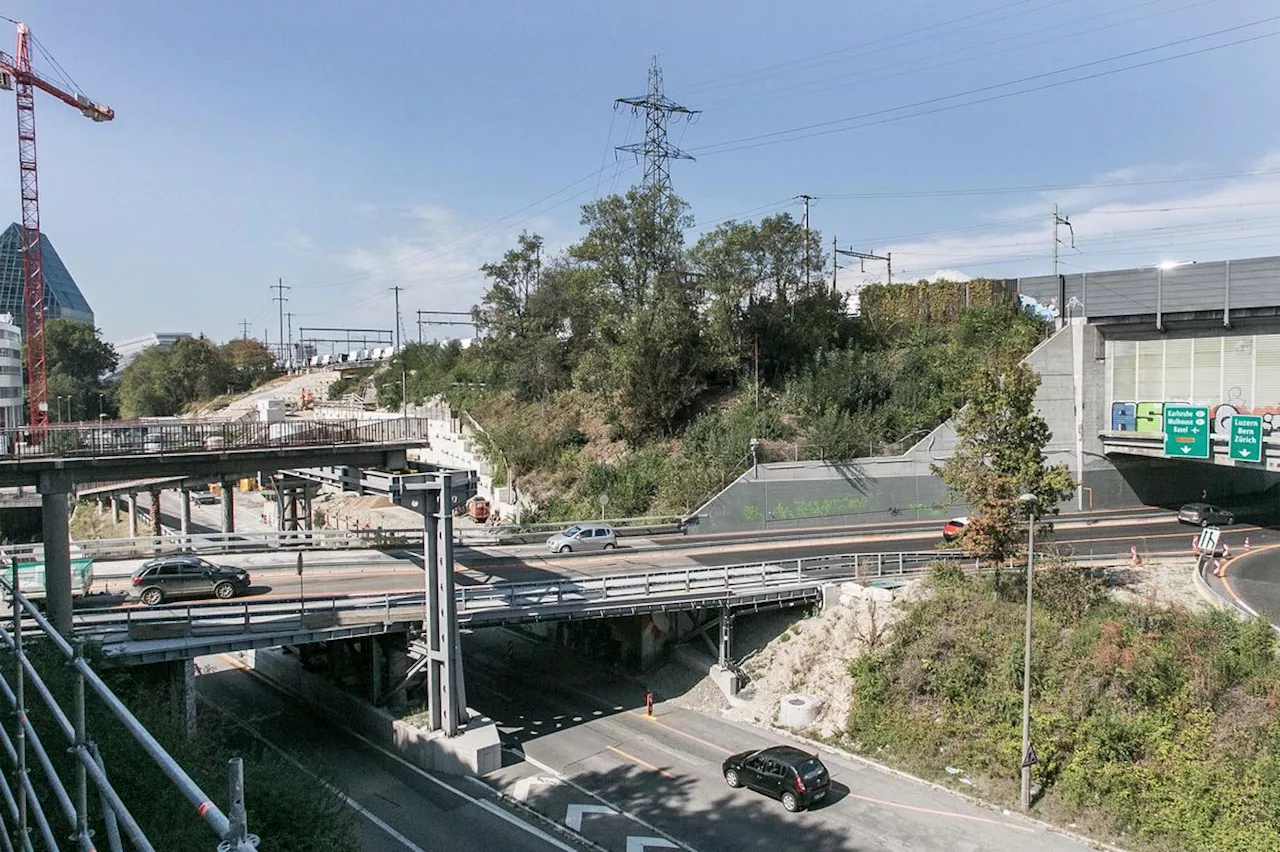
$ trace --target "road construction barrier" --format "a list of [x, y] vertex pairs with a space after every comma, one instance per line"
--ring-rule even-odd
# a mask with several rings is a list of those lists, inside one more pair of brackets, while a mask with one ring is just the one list
[[1130, 547], [1130, 567], [1140, 567], [1142, 564], [1142, 560], [1135, 545]]

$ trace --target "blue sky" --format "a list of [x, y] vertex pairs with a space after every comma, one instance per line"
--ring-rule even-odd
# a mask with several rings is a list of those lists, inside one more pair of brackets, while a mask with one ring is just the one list
[[[642, 124], [612, 105], [616, 97], [643, 94], [650, 55], [660, 55], [669, 95], [702, 113], [695, 122], [674, 124], [670, 135], [699, 160], [673, 163], [673, 182], [701, 224], [800, 208], [795, 195], [813, 194], [812, 224], [847, 248], [894, 253], [895, 276], [1046, 274], [1050, 267], [1050, 214], [1056, 200], [1073, 221], [1078, 251], [1063, 249], [1064, 272], [1280, 253], [1280, 116], [1272, 94], [1280, 88], [1280, 37], [1210, 49], [1280, 31], [1274, 0], [917, 0], [911, 3], [779, 2], [522, 3], [172, 2], [8, 2], [0, 13], [24, 21], [87, 95], [116, 109], [117, 121], [97, 125], [46, 96], [37, 105], [43, 227], [90, 301], [109, 340], [155, 331], [193, 331], [226, 340], [247, 320], [254, 335], [279, 335], [270, 286], [283, 277], [295, 326], [392, 327], [391, 286], [401, 285], [405, 332], [415, 338], [414, 310], [467, 310], [482, 290], [478, 265], [501, 254], [523, 227], [543, 233], [554, 248], [576, 239], [580, 203], [640, 179], [641, 168], [611, 147], [641, 139]], [[0, 163], [8, 163], [8, 216], [19, 215], [13, 113], [0, 113]], [[1014, 96], [1009, 92], [1147, 62], [1155, 64]], [[884, 274], [848, 270], [846, 286]], [[738, 142], [840, 119], [846, 123]], [[428, 339], [460, 330], [428, 327]]]

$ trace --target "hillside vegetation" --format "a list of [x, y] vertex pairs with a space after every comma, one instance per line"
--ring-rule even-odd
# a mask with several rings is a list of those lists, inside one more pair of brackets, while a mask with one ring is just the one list
[[687, 246], [692, 220], [684, 201], [654, 191], [635, 189], [584, 206], [585, 237], [558, 255], [544, 257], [542, 238], [525, 233], [501, 259], [482, 267], [491, 284], [472, 314], [482, 335], [476, 345], [409, 345], [377, 378], [380, 404], [399, 407], [403, 372], [412, 402], [440, 395], [484, 425], [483, 440], [501, 479], [509, 472], [550, 520], [598, 514], [598, 497], [608, 494], [608, 515], [621, 516], [690, 511], [749, 464], [751, 437], [761, 439], [759, 459], [840, 459], [899, 451], [962, 405], [965, 377], [984, 366], [1007, 363], [1025, 355], [1047, 332], [1042, 320], [1019, 310], [997, 282], [870, 286], [861, 291], [861, 315], [854, 317], [845, 294], [833, 290], [821, 236], [782, 214], [751, 222], [725, 221]]
[[[1127, 847], [1174, 852], [1280, 849], [1280, 671], [1272, 628], [1260, 620], [1246, 624], [1225, 613], [1194, 614], [1181, 609], [1118, 603], [1073, 566], [1056, 566], [1036, 573], [1034, 626], [1032, 740], [1036, 755], [1037, 811], [1061, 823], [1073, 822], [1092, 833], [1119, 837]], [[882, 648], [851, 663], [855, 696], [843, 740], [849, 747], [929, 776], [943, 777], [946, 766], [963, 771], [985, 797], [1016, 807], [1020, 769], [1023, 636], [1025, 586], [1021, 577], [974, 578], [946, 568], [931, 575], [929, 595], [907, 606]]]

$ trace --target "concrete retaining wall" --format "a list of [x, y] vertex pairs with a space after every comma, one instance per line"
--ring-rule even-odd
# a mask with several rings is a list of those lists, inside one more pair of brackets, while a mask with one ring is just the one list
[[492, 722], [476, 722], [458, 737], [448, 738], [437, 732], [428, 732], [400, 721], [385, 711], [369, 704], [319, 675], [306, 671], [295, 657], [275, 649], [245, 652], [245, 662], [281, 689], [300, 699], [315, 712], [342, 726], [358, 733], [381, 747], [392, 750], [421, 769], [459, 774], [484, 775], [501, 767], [501, 749], [498, 730]]

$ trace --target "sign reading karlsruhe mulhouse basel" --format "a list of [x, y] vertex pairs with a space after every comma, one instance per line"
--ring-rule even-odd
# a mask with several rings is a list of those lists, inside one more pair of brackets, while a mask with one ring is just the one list
[[1208, 407], [1185, 404], [1166, 403], [1163, 408], [1164, 454], [1169, 457], [1207, 459], [1210, 455], [1210, 428]]

